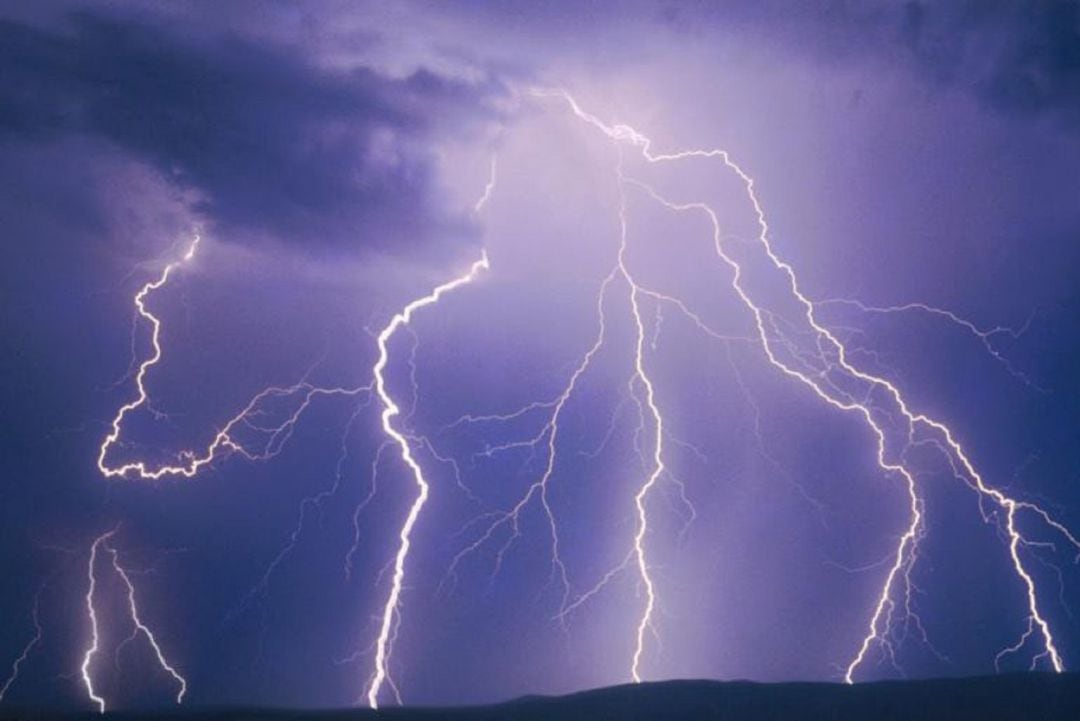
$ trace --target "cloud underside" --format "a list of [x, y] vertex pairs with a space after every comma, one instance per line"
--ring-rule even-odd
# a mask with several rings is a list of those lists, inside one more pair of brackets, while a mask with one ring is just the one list
[[147, 164], [195, 198], [192, 209], [226, 237], [241, 240], [267, 239], [304, 245], [315, 251], [359, 246], [384, 250], [421, 243], [436, 233], [468, 233], [467, 225], [441, 208], [433, 189], [433, 144], [445, 134], [466, 132], [492, 117], [491, 99], [500, 93], [496, 82], [468, 83], [421, 70], [397, 79], [363, 67], [344, 72], [317, 69], [298, 50], [253, 43], [235, 36], [196, 41], [164, 28], [83, 13], [70, 16], [64, 28], [53, 31], [9, 21], [0, 22], [0, 142], [13, 143], [52, 141], [69, 135], [97, 137]]

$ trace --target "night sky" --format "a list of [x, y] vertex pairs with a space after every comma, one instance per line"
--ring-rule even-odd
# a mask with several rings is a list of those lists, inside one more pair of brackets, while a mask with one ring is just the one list
[[[662, 678], [861, 681], [1080, 667], [1080, 378], [1080, 3], [1046, 2], [391, 2], [49, 2], [0, 6], [0, 470], [0, 697], [3, 703], [85, 709], [171, 706], [180, 690], [138, 622], [187, 686], [184, 704], [365, 705], [384, 656], [379, 704], [464, 704]], [[190, 474], [104, 476], [96, 463], [119, 410], [130, 403], [105, 467], [186, 465], [224, 430], [227, 440]], [[398, 412], [390, 421], [430, 487], [403, 558], [400, 535], [419, 489], [387, 422], [379, 381]], [[404, 320], [394, 315], [455, 278], [462, 282]], [[731, 155], [663, 159], [690, 149], [723, 149]]]

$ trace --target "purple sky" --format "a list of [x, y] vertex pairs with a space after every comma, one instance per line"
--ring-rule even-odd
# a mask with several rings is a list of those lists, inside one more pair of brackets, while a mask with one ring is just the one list
[[[109, 548], [134, 585], [141, 618], [188, 685], [185, 703], [338, 706], [367, 701], [401, 526], [417, 493], [410, 472], [380, 426], [381, 398], [369, 392], [315, 397], [269, 460], [221, 454], [191, 478], [103, 479], [94, 462], [118, 408], [137, 397], [135, 370], [152, 353], [150, 324], [134, 315], [133, 296], [183, 255], [197, 229], [201, 245], [146, 302], [161, 324], [162, 358], [145, 375], [150, 399], [127, 415], [109, 462], [174, 463], [182, 450], [202, 447], [267, 386], [362, 387], [372, 382], [380, 332], [407, 303], [462, 274], [486, 250], [492, 268], [428, 306], [388, 341], [387, 389], [432, 492], [413, 531], [387, 668], [405, 703], [457, 705], [630, 681], [638, 626], [653, 594], [638, 670], [644, 680], [683, 677], [842, 680], [870, 633], [854, 679], [960, 675], [1080, 664], [1080, 586], [1069, 529], [1080, 533], [1079, 375], [1080, 7], [1075, 3], [723, 3], [228, 3], [43, 3], [0, 11], [0, 201], [7, 251], [0, 273], [3, 500], [0, 504], [0, 686], [25, 650], [1, 702], [93, 708], [80, 668], [93, 637], [85, 601], [93, 539], [116, 527], [93, 564], [100, 647], [89, 665], [94, 690], [113, 708], [170, 705], [178, 688], [134, 626]], [[647, 163], [619, 122], [649, 136], [653, 154], [722, 147], [750, 177], [769, 224], [770, 260], [745, 183], [719, 158]], [[233, 438], [249, 451], [296, 410], [302, 391], [260, 403]], [[546, 497], [527, 494], [548, 467], [549, 419], [597, 336], [599, 291], [614, 269], [602, 306], [606, 335], [560, 410]], [[615, 142], [556, 97], [534, 98], [532, 88], [562, 88], [625, 142]], [[642, 185], [674, 204], [705, 204], [717, 214], [723, 262], [705, 212], [665, 209]], [[948, 426], [963, 458], [937, 426], [910, 423], [887, 388], [896, 387], [910, 410]], [[779, 261], [789, 263], [817, 313], [811, 325]], [[913, 519], [904, 472], [917, 488], [917, 544], [899, 546]], [[993, 493], [972, 490], [981, 481], [1019, 504], [1013, 524]], [[655, 473], [656, 426], [647, 387], [662, 417], [662, 473]], [[797, 370], [854, 411], [837, 409], [784, 367]], [[455, 420], [516, 411], [542, 404], [504, 422]], [[619, 274], [620, 205], [626, 222], [625, 277]], [[896, 562], [900, 570], [877, 617], [874, 609]], [[526, 497], [515, 534], [505, 513]], [[1037, 592], [1037, 618], [1030, 613], [1025, 574]], [[876, 428], [882, 428], [885, 465], [878, 467]], [[496, 183], [478, 212], [494, 159]], [[556, 559], [545, 501], [559, 533]], [[844, 360], [819, 329], [845, 346]]]

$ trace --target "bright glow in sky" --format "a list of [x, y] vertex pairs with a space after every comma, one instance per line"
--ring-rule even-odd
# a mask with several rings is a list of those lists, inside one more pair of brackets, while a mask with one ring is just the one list
[[59, 1], [5, 11], [0, 22], [0, 208], [8, 244], [1, 288], [4, 493], [0, 507], [3, 632], [0, 636], [0, 701], [91, 709], [226, 703], [315, 706], [468, 703], [665, 678], [863, 680], [1074, 668], [1080, 661], [1080, 541], [1077, 353], [1080, 114], [1075, 3], [971, 13], [960, 3], [812, 3], [734, 2], [715, 9], [671, 2], [607, 4], [235, 3], [226, 8], [123, 0], [83, 10]]

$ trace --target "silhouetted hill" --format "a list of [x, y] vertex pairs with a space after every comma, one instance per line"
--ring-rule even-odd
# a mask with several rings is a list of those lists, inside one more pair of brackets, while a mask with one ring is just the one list
[[[851, 686], [822, 683], [765, 684], [746, 682], [674, 681], [612, 687], [557, 697], [529, 697], [491, 706], [448, 708], [399, 708], [373, 712], [365, 709], [347, 710], [191, 709], [154, 712], [123, 712], [106, 714], [107, 721], [374, 721], [383, 719], [402, 721], [868, 721], [1080, 721], [1080, 674], [1018, 674], [988, 677], [868, 683]], [[0, 710], [0, 719], [24, 721], [87, 721], [104, 718], [95, 714], [67, 714], [11, 708]]]

